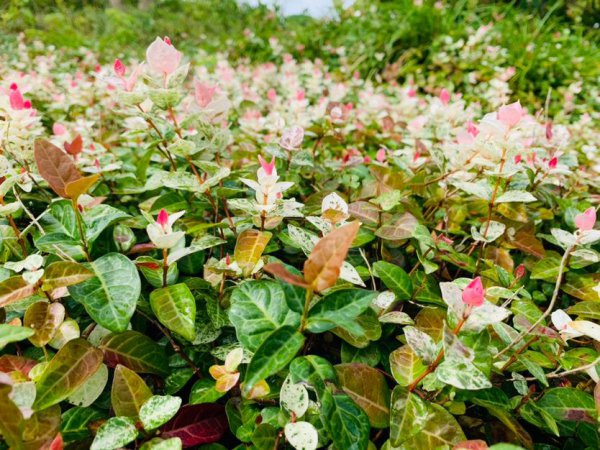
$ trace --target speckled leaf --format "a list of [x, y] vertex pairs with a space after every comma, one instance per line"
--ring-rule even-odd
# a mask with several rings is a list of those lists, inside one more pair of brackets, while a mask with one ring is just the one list
[[304, 415], [309, 405], [309, 396], [307, 390], [302, 384], [293, 382], [289, 375], [284, 381], [280, 390], [280, 396], [279, 400], [282, 407], [288, 411], [294, 413], [299, 418]]
[[406, 441], [398, 448], [402, 450], [430, 450], [447, 446], [451, 448], [456, 444], [465, 440], [465, 436], [460, 426], [452, 415], [442, 407], [436, 404], [428, 404], [429, 416], [423, 429]]
[[491, 387], [492, 385], [486, 376], [470, 362], [466, 360], [450, 359], [446, 359], [436, 369], [435, 374], [440, 381], [460, 389], [472, 390], [485, 389]]
[[307, 422], [300, 421], [298, 422], [290, 423], [286, 424], [284, 431], [286, 439], [293, 448], [297, 450], [316, 450], [318, 446], [318, 432], [312, 424]]
[[153, 430], [168, 422], [177, 412], [181, 405], [182, 401], [180, 397], [165, 395], [167, 396], [154, 395], [144, 403], [139, 412], [139, 417], [143, 426], [146, 431]]
[[105, 422], [99, 429], [91, 445], [90, 450], [115, 450], [123, 447], [136, 439], [138, 434], [134, 419], [126, 417], [112, 417]]
[[410, 392], [406, 387], [400, 386], [396, 386], [392, 392], [391, 403], [390, 432], [390, 438], [391, 442], [394, 446], [398, 446], [418, 433], [422, 431], [425, 427], [430, 415], [427, 403], [417, 395]]

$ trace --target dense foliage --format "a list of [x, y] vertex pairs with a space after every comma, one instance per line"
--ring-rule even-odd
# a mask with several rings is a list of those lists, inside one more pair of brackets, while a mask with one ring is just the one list
[[482, 25], [464, 44], [441, 40], [431, 53], [464, 69], [473, 80], [452, 88], [426, 70], [413, 72], [404, 83], [366, 80], [348, 60], [340, 59], [335, 73], [322, 60], [296, 59], [274, 38], [270, 44], [277, 63], [253, 64], [231, 60], [219, 54], [183, 55], [176, 40], [158, 37], [147, 47], [142, 63], [84, 49], [59, 52], [21, 37], [0, 68], [0, 432], [3, 448], [26, 449], [284, 449], [562, 449], [599, 447], [600, 342], [600, 230], [595, 228], [600, 178], [598, 112], [577, 93], [597, 94], [597, 86], [578, 81], [543, 99], [541, 109], [513, 98], [509, 79], [519, 74], [501, 48], [489, 51], [497, 31]]

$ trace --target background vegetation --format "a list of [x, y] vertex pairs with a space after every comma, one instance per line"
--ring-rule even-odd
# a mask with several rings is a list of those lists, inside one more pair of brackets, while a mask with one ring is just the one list
[[495, 35], [495, 44], [507, 50], [506, 61], [516, 68], [516, 75], [510, 81], [514, 94], [523, 101], [542, 103], [550, 88], [557, 89], [579, 80], [585, 84], [598, 82], [599, 75], [599, 36], [600, 10], [595, 0], [560, 1], [526, 0], [501, 2], [464, 0], [446, 2], [442, 8], [433, 1], [423, 1], [419, 7], [411, 0], [359, 0], [349, 9], [338, 8], [338, 18], [318, 19], [306, 16], [283, 17], [264, 6], [253, 7], [230, 0], [161, 0], [147, 3], [147, 10], [139, 9], [136, 0], [123, 0], [121, 9], [111, 8], [108, 1], [10, 0], [0, 10], [0, 25], [4, 31], [0, 38], [6, 44], [14, 43], [18, 33], [63, 48], [89, 47], [109, 59], [119, 53], [131, 53], [140, 57], [150, 35], [168, 35], [189, 54], [201, 49], [209, 53], [226, 52], [232, 60], [247, 59], [258, 62], [278, 61], [268, 40], [274, 36], [286, 52], [298, 58], [321, 58], [331, 67], [340, 67], [346, 61], [364, 76], [395, 78], [401, 81], [415, 73], [436, 73], [441, 80], [448, 80], [458, 88], [464, 81], [459, 57], [441, 64], [432, 57], [449, 40], [467, 39], [480, 25], [491, 24]]

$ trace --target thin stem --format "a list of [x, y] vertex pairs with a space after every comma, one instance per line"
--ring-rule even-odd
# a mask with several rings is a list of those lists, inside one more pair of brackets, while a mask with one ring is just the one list
[[165, 287], [167, 286], [167, 282], [168, 264], [168, 251], [166, 248], [162, 250], [163, 254], [163, 267], [162, 282], [162, 286]]
[[306, 289], [305, 303], [301, 321], [300, 330], [298, 331], [302, 332], [306, 327], [307, 318], [310, 304], [313, 298], [314, 294], [314, 290], [310, 287]]
[[562, 282], [564, 270], [570, 255], [574, 247], [570, 245], [566, 250], [561, 260], [555, 286], [551, 300], [547, 308], [534, 324], [533, 324], [526, 330], [522, 332], [504, 349], [494, 356], [494, 359], [497, 359], [508, 351], [521, 341], [527, 335], [545, 320], [552, 312], [556, 303]]
[[90, 257], [89, 250], [83, 227], [83, 223], [81, 215], [78, 207], [76, 204], [72, 203], [73, 208], [75, 212], [78, 228], [82, 245], [86, 258], [90, 262], [92, 258]]

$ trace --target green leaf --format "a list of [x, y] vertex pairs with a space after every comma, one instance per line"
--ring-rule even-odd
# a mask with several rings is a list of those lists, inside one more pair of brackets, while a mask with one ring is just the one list
[[335, 334], [356, 348], [364, 348], [370, 345], [371, 341], [376, 341], [381, 337], [382, 329], [376, 313], [371, 308], [367, 308], [361, 315], [356, 318], [351, 331], [342, 327], [338, 327], [330, 330]]
[[168, 439], [154, 438], [144, 443], [140, 448], [140, 450], [182, 450], [182, 440], [178, 437], [174, 437]]
[[347, 450], [361, 450], [367, 448], [370, 432], [369, 419], [363, 410], [355, 404], [353, 400], [346, 394], [334, 393], [328, 387], [320, 397], [321, 407], [321, 414], [325, 425], [336, 448]]
[[554, 388], [546, 391], [545, 395], [537, 402], [538, 406], [546, 411], [555, 419], [561, 421], [584, 421], [594, 423], [596, 422], [597, 416], [594, 399], [591, 395], [583, 391], [573, 388]]
[[79, 284], [68, 287], [69, 293], [74, 299], [83, 305], [90, 316], [99, 324], [111, 331], [117, 332], [126, 330], [130, 320], [135, 310], [137, 301], [141, 291], [141, 282], [135, 265], [126, 256], [116, 253], [109, 253], [90, 263], [90, 267], [96, 276]]
[[120, 416], [137, 417], [142, 406], [153, 394], [142, 378], [133, 371], [122, 365], [118, 364], [115, 369], [111, 393], [111, 405], [116, 415]]
[[285, 368], [303, 346], [304, 342], [304, 336], [298, 332], [291, 326], [283, 326], [269, 335], [255, 353], [247, 368], [244, 385], [244, 391], [247, 392], [258, 382], [276, 373]]
[[412, 282], [409, 276], [401, 267], [384, 261], [378, 261], [373, 264], [373, 271], [375, 275], [381, 279], [388, 289], [392, 290], [396, 295], [398, 300], [402, 301], [411, 299], [413, 290]]
[[65, 442], [80, 441], [84, 440], [91, 436], [91, 432], [89, 424], [106, 418], [104, 414], [92, 408], [86, 407], [75, 407], [68, 410], [62, 415], [61, 426], [61, 433]]
[[105, 422], [99, 429], [91, 445], [90, 450], [115, 450], [125, 446], [137, 438], [138, 432], [135, 424], [135, 420], [127, 417], [112, 417]]
[[391, 403], [390, 434], [390, 438], [391, 442], [394, 446], [398, 446], [424, 429], [429, 418], [429, 414], [428, 404], [417, 395], [410, 392], [406, 387], [400, 386], [396, 386], [392, 392]]
[[407, 344], [393, 351], [390, 355], [390, 367], [393, 376], [400, 386], [408, 386], [421, 375], [422, 375], [428, 367], [418, 358], [414, 352]]
[[547, 387], [549, 386], [548, 382], [546, 378], [545, 373], [542, 367], [533, 361], [529, 357], [522, 355], [518, 355], [517, 360], [525, 366], [530, 373], [542, 384]]
[[291, 310], [288, 306], [283, 289], [279, 283], [270, 281], [248, 281], [237, 287], [231, 295], [231, 307], [229, 311], [229, 318], [236, 330], [236, 334], [238, 339], [246, 349], [255, 352], [272, 332], [285, 325], [296, 327], [300, 325], [300, 314]]
[[314, 388], [318, 396], [322, 395], [326, 388], [326, 383], [337, 383], [337, 376], [334, 367], [325, 359], [319, 356], [309, 355], [294, 359], [290, 366], [290, 372], [293, 383], [305, 382]]
[[181, 397], [156, 395], [148, 399], [141, 408], [139, 414], [140, 421], [146, 431], [154, 430], [167, 422], [176, 414], [180, 407], [182, 402]]
[[124, 219], [130, 217], [128, 214], [112, 206], [104, 204], [100, 204], [85, 212], [84, 219], [86, 231], [85, 233], [87, 241], [91, 243], [95, 241], [106, 228], [116, 222]]
[[321, 333], [338, 326], [350, 331], [361, 332], [361, 328], [355, 325], [355, 319], [368, 308], [377, 293], [371, 291], [352, 289], [345, 289], [331, 293], [320, 300], [315, 306], [311, 308], [308, 317], [308, 324], [307, 329], [313, 333]]
[[196, 314], [196, 304], [194, 296], [187, 285], [183, 283], [177, 284], [154, 290], [150, 295], [150, 303], [152, 310], [160, 322], [170, 330], [180, 335], [190, 342], [194, 341], [196, 334], [195, 326]]
[[1, 349], [8, 344], [13, 342], [17, 342], [21, 341], [30, 337], [34, 334], [34, 330], [30, 328], [5, 324], [0, 324], [0, 349]]
[[[539, 279], [543, 280], [552, 281], [556, 280], [558, 275], [561, 258], [553, 254], [554, 255], [549, 255], [538, 261], [533, 267], [531, 273], [531, 278], [535, 280]], [[569, 269], [565, 267], [565, 272]]]
[[75, 262], [65, 261], [59, 261], [51, 264], [45, 269], [44, 274], [42, 289], [46, 291], [50, 291], [60, 287], [70, 286], [92, 278], [94, 275], [90, 270], [83, 265]]
[[215, 381], [210, 379], [202, 379], [195, 382], [190, 391], [189, 404], [213, 403], [214, 402], [225, 395], [225, 393], [217, 391], [215, 387]]
[[355, 402], [359, 406], [364, 410], [368, 417], [372, 427], [377, 428], [388, 428], [390, 421], [390, 392], [386, 381], [382, 373], [376, 369], [363, 364], [352, 363], [350, 364], [340, 364], [335, 366], [339, 381], [343, 391], [351, 397]]
[[102, 352], [92, 346], [83, 339], [75, 339], [66, 343], [51, 360], [40, 377], [36, 382], [37, 390], [37, 395], [33, 406], [35, 410], [43, 410], [64, 400], [75, 392], [78, 388], [97, 371], [102, 363]]
[[123, 365], [137, 373], [150, 373], [165, 376], [169, 373], [167, 357], [164, 348], [160, 346], [153, 340], [149, 337], [136, 331], [127, 331], [122, 333], [113, 333], [103, 338], [99, 347], [104, 353], [104, 359], [106, 364], [110, 367], [116, 367], [118, 363]]

